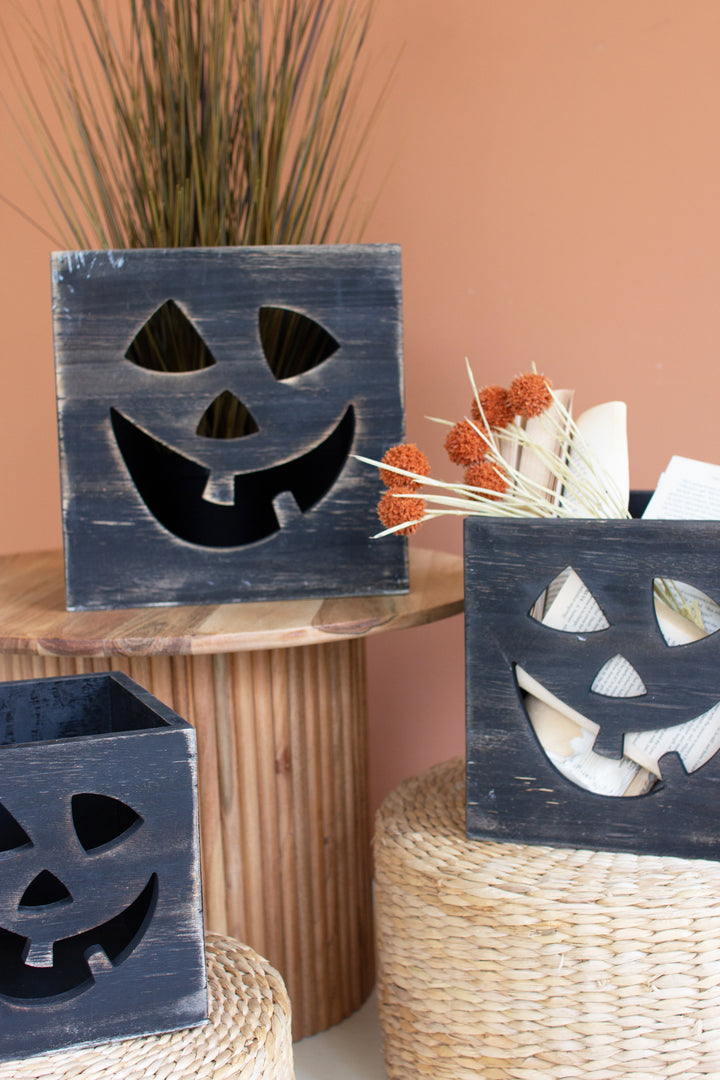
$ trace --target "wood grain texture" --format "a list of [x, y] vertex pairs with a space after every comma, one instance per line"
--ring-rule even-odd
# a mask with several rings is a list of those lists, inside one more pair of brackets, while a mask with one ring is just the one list
[[68, 612], [65, 607], [61, 552], [56, 551], [0, 556], [0, 651], [60, 656], [142, 656], [222, 653], [309, 644], [399, 630], [447, 617], [463, 610], [463, 560], [456, 556], [410, 546], [410, 593], [387, 596], [156, 608], [142, 608], [95, 612]]
[[324, 1029], [357, 1009], [372, 988], [374, 943], [371, 901], [365, 637], [429, 622], [463, 611], [462, 559], [411, 547], [411, 587], [409, 595], [344, 600], [265, 603], [211, 607], [68, 613], [63, 606], [61, 553], [36, 553], [0, 559], [0, 678], [13, 679], [111, 669], [125, 671], [197, 728], [201, 843], [206, 926], [235, 936], [269, 958], [286, 980], [293, 1004], [293, 1030], [296, 1038]]
[[[16, 842], [4, 816], [2, 880], [0, 886], [0, 1058], [14, 1058], [88, 1042], [168, 1031], [204, 1022], [207, 1009], [198, 835], [196, 736], [189, 724], [120, 673], [25, 681], [0, 685], [0, 799], [5, 812], [25, 831], [26, 842]], [[26, 939], [28, 952], [17, 953], [16, 941]]]
[[[666, 754], [661, 760], [662, 782], [640, 797], [610, 797], [589, 792], [564, 778], [543, 752], [524, 709], [513, 667], [518, 664], [556, 697], [601, 726], [593, 749], [610, 760], [621, 757], [624, 733], [650, 731], [683, 723], [703, 714], [720, 701], [719, 634], [671, 648], [662, 636], [654, 613], [653, 578], [669, 579], [695, 586], [717, 600], [720, 596], [720, 565], [717, 558], [718, 526], [713, 522], [621, 521], [486, 521], [465, 520], [467, 763], [467, 831], [475, 837], [690, 857], [720, 858], [720, 832], [713, 812], [720, 796], [720, 765], [717, 754], [695, 772], [687, 774], [677, 754]], [[553, 579], [571, 565], [595, 598], [609, 625], [598, 632], [570, 633], [545, 627], [529, 614], [533, 604]], [[647, 692], [635, 697], [612, 697], [591, 691], [594, 678], [606, 663], [619, 654], [639, 672]]]
[[[65, 252], [53, 255], [53, 317], [68, 608], [72, 610], [320, 596], [369, 595], [407, 590], [407, 541], [399, 536], [373, 545], [376, 506], [382, 486], [376, 470], [355, 460], [356, 453], [375, 459], [404, 438], [400, 248], [394, 245], [319, 245], [284, 247]], [[290, 374], [274, 365], [260, 315], [271, 309], [329, 336], [335, 350], [313, 365]], [[207, 347], [201, 367], [186, 371], [182, 354], [193, 349], [179, 332], [154, 337], [165, 371], [139, 363], [134, 344], [168, 302], [193, 340]], [[202, 426], [209, 410], [228, 398], [252, 416], [253, 429], [225, 438]], [[286, 352], [301, 340], [289, 336]]]

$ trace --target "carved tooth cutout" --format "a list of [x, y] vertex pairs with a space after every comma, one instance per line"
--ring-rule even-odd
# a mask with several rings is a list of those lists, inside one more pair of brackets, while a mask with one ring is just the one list
[[302, 514], [312, 509], [333, 485], [344, 467], [352, 446], [355, 428], [355, 409], [349, 404], [341, 419], [319, 444], [298, 457], [266, 469], [234, 474], [234, 499], [230, 505], [203, 497], [211, 471], [155, 439], [115, 408], [110, 409], [113, 431], [125, 464], [146, 507], [164, 528], [186, 542], [207, 547], [237, 547], [267, 538], [281, 527], [272, 501], [283, 492], [291, 492]]
[[[100, 925], [54, 942], [33, 942], [28, 938], [0, 928], [0, 997], [21, 1005], [25, 1000], [30, 1005], [67, 999], [87, 990], [96, 981], [88, 960], [101, 949], [112, 965], [116, 966], [124, 961], [138, 945], [151, 921], [157, 900], [158, 886], [157, 874], [153, 874], [137, 898], [121, 911]], [[96, 972], [101, 966], [94, 962]]]
[[[601, 729], [596, 723], [573, 710], [520, 667], [514, 665], [516, 684], [527, 718], [544, 753], [556, 769], [567, 779], [579, 787], [596, 794], [617, 797], [617, 788], [624, 788], [624, 797], [637, 797], [652, 790], [653, 781], [662, 780], [661, 763], [663, 755], [676, 752], [688, 773], [693, 773], [707, 763], [720, 749], [720, 702], [702, 714], [675, 726], [640, 732], [627, 732], [622, 739], [623, 753], [615, 758], [593, 749]], [[705, 752], [701, 757], [693, 756], [693, 748], [697, 743], [697, 735], [702, 733]], [[649, 779], [637, 772], [641, 768], [651, 773]], [[619, 655], [607, 663], [625, 659]], [[712, 739], [707, 736], [709, 728], [714, 732]]]

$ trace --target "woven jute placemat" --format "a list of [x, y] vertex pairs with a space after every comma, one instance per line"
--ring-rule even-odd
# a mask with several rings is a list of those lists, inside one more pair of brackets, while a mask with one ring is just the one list
[[720, 864], [715, 862], [466, 840], [464, 829], [464, 763], [456, 758], [404, 783], [388, 797], [378, 813], [375, 842], [380, 1015], [388, 1075], [393, 1080], [615, 1080], [720, 1077]]
[[261, 957], [246, 945], [210, 932], [206, 937], [209, 1007], [209, 1023], [171, 1033], [134, 1038], [66, 1051], [58, 1051], [18, 1061], [0, 1063], [0, 1080], [210, 1080], [294, 1080], [290, 1005], [284, 984], [278, 973]]

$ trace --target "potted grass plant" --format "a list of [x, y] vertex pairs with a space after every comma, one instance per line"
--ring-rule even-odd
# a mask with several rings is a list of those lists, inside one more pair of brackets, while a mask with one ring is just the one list
[[362, 117], [357, 104], [373, 0], [131, 0], [119, 15], [106, 0], [74, 0], [88, 41], [82, 46], [59, 2], [54, 26], [25, 23], [56, 107], [49, 116], [10, 43], [24, 112], [20, 125], [32, 152], [53, 233], [68, 250], [53, 254], [53, 302], [68, 607], [77, 608], [401, 591], [407, 587], [406, 552], [401, 538], [389, 556], [367, 548], [375, 493], [350, 451], [373, 455], [403, 434], [400, 352], [400, 254], [397, 246], [352, 243], [363, 233], [357, 186], [366, 143], [387, 85]]

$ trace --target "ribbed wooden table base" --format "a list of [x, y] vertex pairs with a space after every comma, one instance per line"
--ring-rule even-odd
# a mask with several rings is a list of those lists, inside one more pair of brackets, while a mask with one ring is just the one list
[[216, 655], [76, 657], [0, 654], [0, 680], [11, 680], [113, 669], [125, 672], [196, 726], [198, 733], [200, 816], [206, 928], [247, 942], [282, 973], [293, 1005], [293, 1037], [300, 1038], [341, 1021], [364, 1002], [374, 982], [367, 763], [367, 719], [364, 639], [350, 639], [311, 645]]

